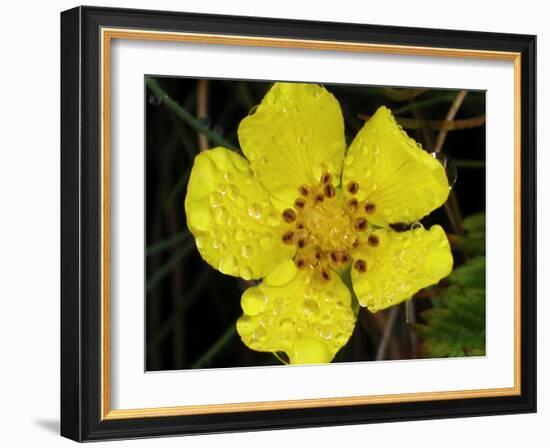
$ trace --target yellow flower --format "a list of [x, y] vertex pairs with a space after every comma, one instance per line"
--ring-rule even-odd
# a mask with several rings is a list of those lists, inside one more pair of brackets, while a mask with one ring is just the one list
[[453, 262], [448, 241], [442, 228], [436, 225], [427, 230], [421, 227], [398, 233], [388, 226], [393, 223], [414, 223], [445, 202], [450, 191], [444, 167], [400, 128], [387, 108], [381, 106], [362, 128], [346, 151], [343, 117], [338, 101], [320, 85], [276, 82], [253, 113], [241, 121], [238, 132], [239, 141], [246, 159], [233, 151], [219, 147], [200, 153], [194, 161], [185, 202], [188, 226], [195, 237], [198, 250], [205, 261], [221, 272], [248, 280], [262, 279], [259, 284], [248, 288], [240, 298], [244, 315], [238, 320], [237, 330], [243, 342], [252, 350], [286, 353], [291, 363], [329, 363], [352, 334], [358, 308], [353, 306], [351, 286], [360, 305], [374, 312], [407, 300], [420, 289], [435, 283], [450, 273]]

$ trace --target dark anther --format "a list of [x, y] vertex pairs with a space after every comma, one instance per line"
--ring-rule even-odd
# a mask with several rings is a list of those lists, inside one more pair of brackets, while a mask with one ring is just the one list
[[308, 186], [304, 185], [303, 185], [298, 188], [299, 193], [304, 196], [307, 197], [309, 193], [309, 189]]
[[327, 172], [323, 174], [321, 178], [321, 183], [324, 184], [330, 184], [332, 181], [332, 175], [328, 172]]
[[379, 238], [377, 235], [371, 234], [368, 238], [368, 244], [373, 247], [375, 247], [379, 245]]
[[296, 209], [302, 209], [305, 207], [306, 201], [302, 198], [298, 198], [294, 201], [294, 205]]
[[358, 205], [358, 200], [355, 198], [350, 198], [352, 199], [348, 200], [347, 205], [349, 209], [354, 211], [357, 209]]
[[329, 281], [331, 279], [331, 275], [328, 269], [323, 268], [321, 271], [322, 278], [326, 281]]
[[367, 265], [366, 261], [361, 259], [357, 259], [354, 263], [354, 267], [358, 272], [363, 273], [367, 271]]
[[367, 227], [367, 220], [361, 216], [354, 221], [354, 228], [359, 231], [364, 231]]
[[284, 210], [282, 215], [284, 220], [288, 223], [291, 223], [295, 221], [296, 219], [296, 212], [292, 209], [289, 208]]
[[304, 238], [300, 238], [299, 240], [298, 238], [297, 245], [300, 249], [301, 248], [305, 247], [306, 243], [306, 239]]
[[315, 197], [315, 202], [318, 203], [323, 201], [324, 199], [324, 195], [319, 193]]
[[326, 197], [331, 198], [335, 196], [336, 192], [335, 187], [331, 184], [327, 184], [324, 188], [324, 193]]
[[348, 192], [352, 194], [356, 194], [359, 190], [359, 185], [358, 183], [354, 181], [350, 181], [349, 183], [348, 181], [347, 188]]
[[369, 203], [367, 202], [364, 207], [365, 211], [367, 214], [371, 214], [375, 212], [376, 208], [376, 205], [372, 203]]
[[288, 231], [284, 233], [282, 237], [282, 240], [285, 244], [290, 245], [293, 243], [293, 233], [292, 231]]
[[301, 269], [305, 267], [306, 265], [305, 261], [304, 259], [300, 257], [301, 258], [297, 258], [295, 261], [296, 266]]

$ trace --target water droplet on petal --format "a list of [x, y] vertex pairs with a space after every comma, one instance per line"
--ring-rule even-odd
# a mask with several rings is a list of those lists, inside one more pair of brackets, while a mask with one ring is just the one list
[[228, 196], [230, 200], [234, 200], [238, 198], [240, 194], [240, 191], [237, 185], [233, 184], [231, 184], [228, 189]]
[[253, 274], [252, 270], [248, 267], [244, 267], [240, 269], [239, 275], [242, 279], [246, 280], [250, 280], [253, 278]]
[[238, 261], [236, 257], [231, 255], [225, 257], [221, 259], [219, 263], [218, 268], [222, 273], [230, 275], [235, 273], [236, 270], [238, 266]]
[[217, 207], [221, 206], [223, 202], [223, 198], [221, 193], [217, 192], [211, 192], [209, 195], [209, 204], [213, 207]]
[[440, 152], [433, 152], [429, 154], [440, 162], [443, 167], [444, 167], [448, 182], [450, 188], [452, 188], [456, 182], [457, 176], [457, 169], [453, 159], [446, 155]]
[[307, 299], [303, 302], [302, 306], [304, 315], [308, 316], [306, 317], [311, 317], [316, 316], [319, 312], [319, 306], [317, 302], [316, 301]]
[[247, 258], [253, 255], [254, 250], [252, 246], [248, 244], [249, 245], [246, 245], [242, 246], [241, 251], [242, 256]]
[[248, 210], [248, 214], [251, 218], [256, 219], [260, 219], [262, 216], [262, 210], [260, 205], [256, 203], [254, 203], [249, 206]]
[[259, 314], [264, 311], [267, 305], [268, 299], [265, 293], [258, 287], [252, 287], [245, 290], [241, 298], [241, 306], [243, 310], [247, 315], [254, 316]]

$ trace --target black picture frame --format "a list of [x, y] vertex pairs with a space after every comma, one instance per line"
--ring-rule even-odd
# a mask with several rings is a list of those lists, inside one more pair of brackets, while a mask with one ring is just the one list
[[[536, 36], [525, 35], [320, 22], [91, 7], [78, 7], [61, 13], [61, 435], [77, 441], [149, 437], [157, 436], [305, 427], [536, 412], [536, 72]], [[521, 211], [521, 394], [513, 396], [326, 407], [142, 418], [102, 419], [101, 402], [101, 191], [100, 31], [103, 27], [325, 41], [353, 42], [422, 47], [453, 48], [521, 53]]]

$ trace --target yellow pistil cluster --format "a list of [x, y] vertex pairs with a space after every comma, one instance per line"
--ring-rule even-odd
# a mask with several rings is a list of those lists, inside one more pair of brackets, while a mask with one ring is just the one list
[[375, 204], [367, 201], [359, 202], [354, 196], [359, 192], [359, 182], [351, 181], [344, 187], [350, 195], [345, 195], [344, 191], [334, 186], [332, 174], [326, 172], [321, 177], [318, 185], [303, 185], [298, 188], [299, 196], [295, 199], [293, 208], [287, 208], [282, 213], [282, 218], [291, 227], [282, 234], [282, 241], [288, 245], [294, 245], [298, 248], [293, 261], [299, 269], [313, 269], [317, 279], [326, 282], [331, 280], [333, 271], [347, 267], [354, 258], [353, 268], [360, 273], [367, 272], [367, 264], [365, 260], [353, 256], [354, 252], [360, 250], [361, 246], [366, 244], [375, 248], [379, 242], [367, 217], [376, 210]]

